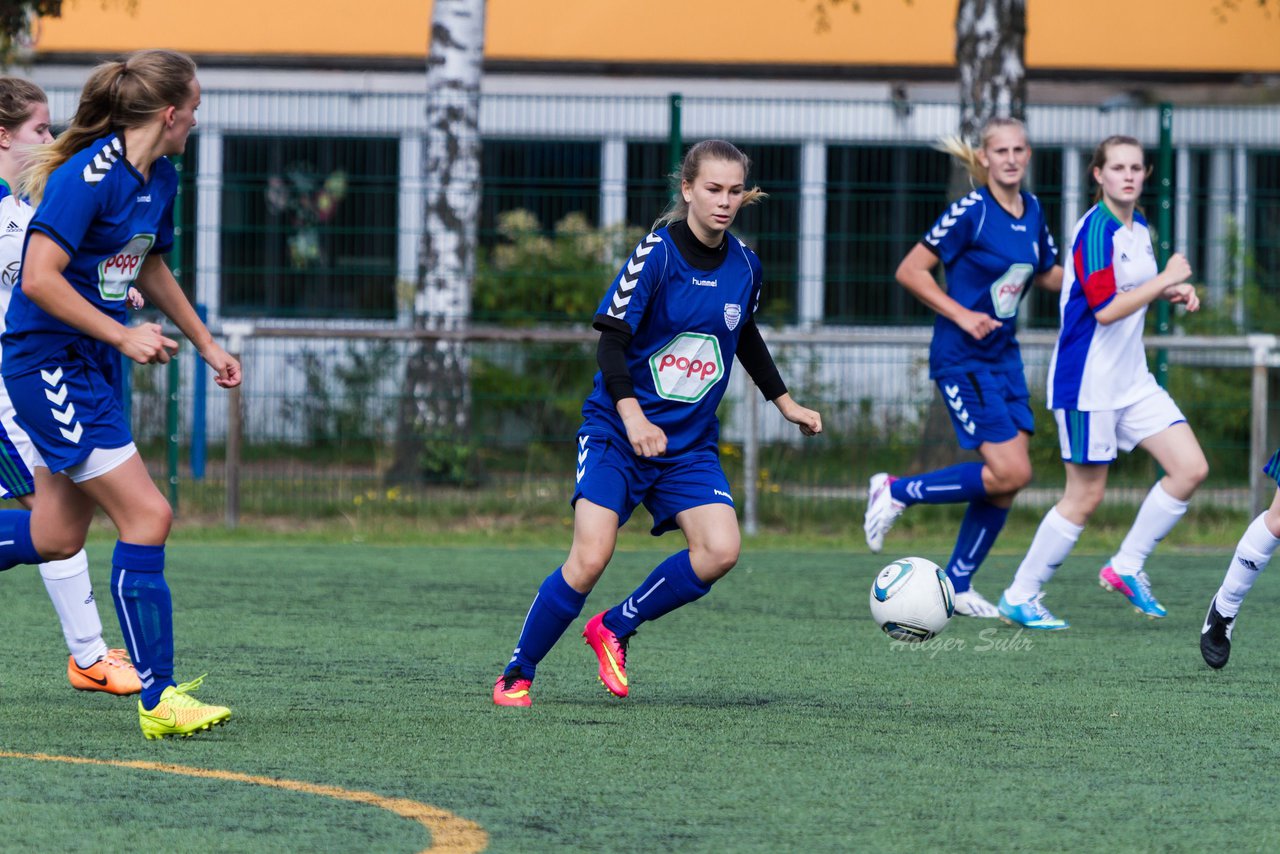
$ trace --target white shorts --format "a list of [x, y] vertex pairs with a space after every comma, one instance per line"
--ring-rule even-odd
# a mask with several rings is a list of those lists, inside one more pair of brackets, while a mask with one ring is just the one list
[[[121, 465], [137, 453], [136, 444], [131, 442], [124, 446], [110, 449], [96, 448], [82, 462], [64, 469], [61, 473], [77, 484], [85, 482], [108, 473]], [[48, 467], [38, 450], [31, 446], [31, 467]]]
[[4, 383], [0, 380], [0, 498], [9, 499], [29, 494], [34, 490], [33, 468], [43, 463], [28, 434], [16, 422], [14, 408]]
[[1116, 459], [1119, 451], [1130, 452], [1144, 440], [1186, 419], [1176, 404], [1162, 387], [1126, 408], [1116, 410], [1088, 411], [1055, 409], [1054, 414], [1058, 429], [1062, 458], [1064, 462], [1080, 464], [1108, 464]]

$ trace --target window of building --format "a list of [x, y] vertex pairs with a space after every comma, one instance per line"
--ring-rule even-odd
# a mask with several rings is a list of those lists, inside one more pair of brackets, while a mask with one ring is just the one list
[[827, 323], [886, 324], [919, 324], [932, 319], [932, 313], [896, 283], [894, 272], [904, 256], [940, 214], [948, 200], [948, 183], [952, 174], [949, 156], [927, 147], [859, 146], [831, 146], [828, 150], [824, 313]]
[[387, 319], [395, 318], [399, 171], [398, 139], [390, 138], [227, 136], [224, 141], [224, 161], [221, 306], [224, 316]]
[[171, 159], [179, 171], [179, 198], [174, 210], [175, 247], [166, 260], [187, 297], [194, 302], [195, 296], [196, 247], [197, 173], [199, 138], [197, 134], [192, 134], [188, 139], [184, 155]]
[[600, 145], [597, 141], [485, 139], [482, 146], [482, 197], [478, 241], [487, 248], [498, 241], [497, 227], [499, 215], [508, 211], [522, 209], [533, 213], [543, 229], [549, 232], [569, 213], [582, 213], [590, 224], [598, 224], [600, 213]]
[[[1280, 305], [1280, 152], [1258, 152], [1254, 154], [1252, 208], [1254, 263], [1246, 271], [1246, 282], [1256, 286], [1265, 305]], [[1253, 320], [1253, 330], [1274, 333], [1274, 328], [1260, 329], [1257, 320], [1264, 316], [1272, 324], [1278, 319], [1269, 311], [1263, 312], [1261, 305], [1258, 311], [1249, 311], [1247, 320]]]
[[[1064, 155], [1062, 149], [1033, 148], [1033, 157], [1024, 187], [1036, 195], [1041, 204], [1046, 225], [1058, 249], [1058, 264], [1066, 264], [1069, 250], [1063, 247], [1070, 235], [1061, 234], [1064, 196], [1063, 179]], [[1050, 329], [1056, 330], [1059, 324], [1059, 294], [1048, 292], [1041, 288], [1033, 286], [1025, 297], [1019, 312], [1020, 321], [1031, 328]]]

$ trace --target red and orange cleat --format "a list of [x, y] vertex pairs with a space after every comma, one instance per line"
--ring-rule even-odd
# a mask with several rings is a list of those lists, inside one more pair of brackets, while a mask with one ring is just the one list
[[626, 672], [626, 657], [628, 636], [620, 639], [602, 623], [606, 612], [602, 612], [589, 619], [583, 633], [586, 643], [594, 651], [599, 663], [598, 676], [603, 685], [615, 696], [626, 697], [628, 693], [628, 680]]
[[515, 707], [527, 707], [531, 705], [531, 697], [530, 692], [531, 680], [525, 677], [518, 666], [501, 675], [495, 682], [493, 692], [493, 700], [496, 705]]
[[140, 679], [125, 650], [121, 649], [110, 649], [105, 656], [86, 668], [81, 668], [75, 660], [74, 656], [69, 656], [67, 672], [71, 685], [78, 690], [87, 691], [98, 691], [122, 696], [139, 693], [141, 689]]

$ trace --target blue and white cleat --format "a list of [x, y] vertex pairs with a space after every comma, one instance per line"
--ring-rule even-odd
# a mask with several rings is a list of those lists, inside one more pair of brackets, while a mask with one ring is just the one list
[[1163, 618], [1167, 613], [1166, 609], [1157, 601], [1151, 591], [1150, 579], [1142, 569], [1131, 575], [1121, 574], [1109, 563], [1099, 571], [1099, 583], [1101, 587], [1121, 593], [1127, 599], [1137, 612], [1153, 619]]
[[1052, 615], [1042, 603], [1043, 594], [1039, 594], [1027, 602], [1015, 605], [1010, 603], [1003, 594], [997, 606], [1001, 620], [1010, 625], [1031, 629], [1055, 631], [1067, 629], [1070, 625], [1066, 621]]

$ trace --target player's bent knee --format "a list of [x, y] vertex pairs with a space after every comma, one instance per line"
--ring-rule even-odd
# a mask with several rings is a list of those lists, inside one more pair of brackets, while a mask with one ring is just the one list
[[740, 544], [721, 544], [691, 551], [691, 563], [699, 577], [707, 581], [714, 581], [726, 575], [736, 564], [740, 555]]
[[1031, 466], [1029, 465], [1011, 467], [1001, 471], [998, 478], [999, 486], [998, 493], [1014, 493], [1020, 491], [1030, 483], [1032, 476]]
[[569, 585], [579, 592], [589, 592], [599, 580], [607, 565], [610, 555], [598, 556], [591, 556], [571, 555], [561, 569], [562, 576]]
[[74, 556], [83, 549], [85, 541], [83, 536], [78, 538], [67, 532], [50, 537], [33, 536], [33, 545], [44, 562], [65, 560]]

